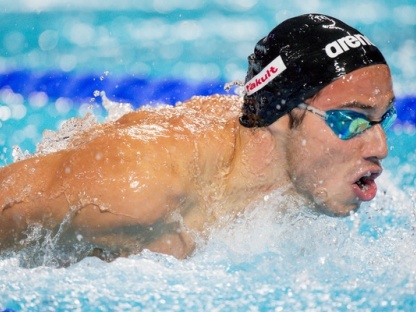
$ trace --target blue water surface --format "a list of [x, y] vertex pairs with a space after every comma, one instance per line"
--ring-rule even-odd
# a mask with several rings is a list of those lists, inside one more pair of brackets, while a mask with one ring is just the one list
[[13, 162], [12, 147], [18, 145], [23, 151], [34, 152], [45, 129], [57, 130], [66, 119], [93, 112], [101, 122], [106, 114], [97, 91], [104, 91], [110, 100], [131, 103], [136, 109], [144, 104], [175, 103], [196, 95], [224, 93], [223, 87], [226, 82], [244, 78], [247, 58], [257, 41], [283, 19], [306, 12], [322, 12], [339, 18], [363, 31], [384, 53], [394, 76], [399, 120], [389, 133], [390, 157], [384, 161], [385, 171], [380, 178], [379, 193], [373, 202], [364, 204], [358, 213], [343, 219], [311, 216], [302, 212], [283, 217], [276, 215], [275, 209], [284, 198], [273, 193], [251, 213], [243, 216], [225, 229], [217, 231], [209, 242], [190, 259], [182, 260], [149, 252], [107, 263], [95, 258], [88, 258], [67, 268], [56, 268], [52, 246], [40, 245], [39, 249], [0, 258], [0, 310], [15, 311], [403, 311], [416, 310], [416, 215], [416, 130], [415, 96], [416, 92], [416, 6], [414, 1], [280, 1], [235, 0], [213, 1], [194, 0], [148, 1], [64, 1], [0, 0], [2, 9], [0, 23], [0, 166]]

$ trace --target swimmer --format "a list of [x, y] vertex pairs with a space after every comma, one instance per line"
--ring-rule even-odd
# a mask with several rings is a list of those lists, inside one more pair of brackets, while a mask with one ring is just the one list
[[334, 216], [347, 216], [358, 209], [361, 203], [373, 199], [377, 190], [375, 180], [382, 172], [381, 160], [387, 156], [386, 132], [396, 117], [390, 69], [378, 48], [366, 37], [355, 29], [332, 17], [316, 14], [308, 14], [285, 20], [258, 42], [248, 60], [248, 71], [244, 87], [244, 96], [220, 95], [193, 98], [174, 107], [143, 108], [125, 115], [116, 121], [100, 124], [74, 137], [66, 149], [16, 162], [0, 169], [0, 251], [22, 249], [29, 229], [37, 225], [59, 237], [59, 243], [65, 245], [86, 242], [95, 250], [126, 256], [147, 249], [185, 259], [195, 251], [197, 240], [208, 238], [211, 229], [225, 224], [243, 212], [249, 204], [259, 201], [272, 191], [284, 188], [287, 193], [299, 198], [316, 212]]

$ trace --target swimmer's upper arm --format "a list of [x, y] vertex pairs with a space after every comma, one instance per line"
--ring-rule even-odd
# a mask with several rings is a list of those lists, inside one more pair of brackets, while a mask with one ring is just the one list
[[190, 201], [190, 197], [184, 177], [184, 169], [176, 159], [166, 151], [166, 145], [161, 142], [154, 142], [150, 144], [123, 136], [111, 141], [108, 137], [101, 137], [89, 143], [86, 147], [72, 151], [62, 163], [59, 175], [68, 199], [78, 211], [74, 220], [78, 226], [90, 231], [98, 231], [102, 228], [137, 225], [149, 225], [159, 221], [175, 209], [180, 209]]
[[55, 175], [61, 163], [63, 153], [59, 152], [39, 157], [26, 159], [9, 165], [0, 169], [0, 250], [12, 245], [26, 237], [26, 231], [29, 226], [37, 225], [43, 225], [45, 229], [55, 230], [62, 222], [68, 210], [68, 205], [66, 199], [60, 192], [56, 192], [59, 188], [60, 181], [55, 180]]

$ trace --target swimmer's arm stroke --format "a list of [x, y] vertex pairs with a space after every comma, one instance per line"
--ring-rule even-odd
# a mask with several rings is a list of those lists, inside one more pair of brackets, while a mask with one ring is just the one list
[[186, 210], [192, 201], [181, 176], [182, 168], [169, 159], [169, 153], [162, 153], [161, 149], [153, 150], [157, 144], [149, 145], [125, 139], [110, 140], [107, 135], [91, 140], [84, 146], [75, 149], [62, 151], [18, 162], [0, 169], [0, 250], [17, 245], [25, 236], [30, 225], [37, 224], [56, 232], [62, 227], [62, 223], [67, 219], [66, 232], [69, 236], [82, 238], [104, 247], [124, 246], [125, 249], [142, 249], [149, 245], [158, 251], [164, 243], [160, 240], [162, 236], [173, 242], [175, 237], [182, 241], [180, 225], [166, 218], [174, 210]]

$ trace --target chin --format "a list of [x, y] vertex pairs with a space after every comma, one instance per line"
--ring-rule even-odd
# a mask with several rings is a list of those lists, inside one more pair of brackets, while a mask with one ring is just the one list
[[321, 204], [316, 203], [315, 208], [318, 212], [332, 217], [347, 217], [349, 216], [360, 208], [360, 204], [359, 203], [347, 205], [340, 205], [340, 203], [332, 204], [334, 203], [319, 203]]

